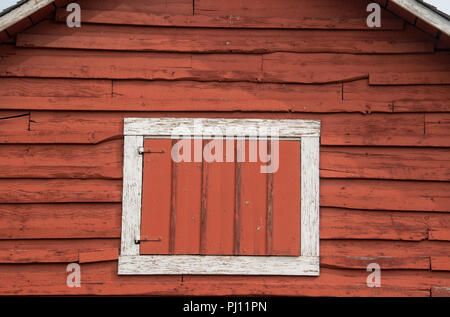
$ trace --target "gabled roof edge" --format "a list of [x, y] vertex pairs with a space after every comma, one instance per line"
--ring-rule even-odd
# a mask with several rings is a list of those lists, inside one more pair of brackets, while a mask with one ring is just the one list
[[30, 0], [16, 7], [12, 10], [1, 16], [0, 17], [0, 32], [4, 30], [18, 22], [23, 19], [28, 17], [40, 9], [54, 2], [54, 0]]
[[418, 1], [414, 0], [388, 0], [394, 3], [415, 16], [421, 19], [432, 26], [448, 36], [450, 36], [450, 22], [447, 18], [435, 11], [431, 8], [429, 6], [425, 5]]

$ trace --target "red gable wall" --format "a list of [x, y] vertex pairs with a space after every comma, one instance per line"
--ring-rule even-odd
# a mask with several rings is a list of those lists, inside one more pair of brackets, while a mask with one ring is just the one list
[[[208, 0], [137, 1], [114, 0], [110, 1], [79, 1], [82, 9], [82, 28], [70, 29], [65, 25], [65, 10], [59, 9], [54, 16], [18, 34], [14, 43], [0, 45], [0, 294], [116, 294], [176, 295], [244, 294], [347, 296], [413, 296], [448, 295], [450, 284], [450, 137], [450, 53], [444, 44], [383, 9], [381, 30], [370, 30], [365, 27], [367, 1], [305, 0], [222, 1]], [[319, 277], [171, 276], [126, 277], [117, 275], [117, 255], [120, 242], [123, 138], [123, 117], [202, 117], [301, 118], [322, 120], [321, 155], [321, 272]], [[67, 288], [66, 267], [68, 262], [81, 262], [81, 288]], [[382, 288], [370, 288], [366, 285], [367, 263], [380, 263]]]

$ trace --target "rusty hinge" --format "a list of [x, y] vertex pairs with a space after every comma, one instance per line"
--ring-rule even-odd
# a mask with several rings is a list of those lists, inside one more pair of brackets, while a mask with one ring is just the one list
[[147, 153], [158, 153], [160, 154], [165, 153], [164, 150], [154, 151], [150, 149], [144, 149], [144, 147], [139, 147], [138, 149], [138, 153], [142, 155], [142, 154]]
[[162, 237], [158, 236], [159, 237], [152, 237], [144, 236], [139, 240], [135, 239], [135, 244], [140, 244], [141, 241], [150, 242], [162, 242]]

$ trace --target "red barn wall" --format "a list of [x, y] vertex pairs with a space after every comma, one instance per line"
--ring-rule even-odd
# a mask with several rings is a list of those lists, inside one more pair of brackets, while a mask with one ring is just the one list
[[[0, 47], [0, 294], [83, 294], [196, 295], [249, 294], [335, 296], [437, 296], [450, 294], [450, 103], [450, 54], [447, 43], [421, 30], [383, 9], [381, 30], [369, 30], [365, 25], [367, 1], [330, 0], [236, 1], [195, 0], [143, 1], [79, 1], [82, 9], [82, 27], [70, 29], [65, 25], [65, 9], [58, 9], [51, 18], [36, 24]], [[322, 120], [320, 173], [321, 177], [320, 243], [321, 269], [319, 277], [263, 276], [117, 276], [117, 258], [120, 242], [123, 139], [123, 117], [149, 117], [302, 118]], [[81, 288], [66, 287], [66, 265], [78, 261], [81, 266]], [[381, 265], [381, 288], [368, 288], [366, 265], [372, 262]]]

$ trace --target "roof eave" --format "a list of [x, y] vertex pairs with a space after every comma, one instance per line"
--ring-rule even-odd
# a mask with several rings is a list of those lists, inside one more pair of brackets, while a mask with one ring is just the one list
[[28, 17], [37, 11], [55, 1], [53, 0], [31, 0], [26, 2], [0, 17], [0, 32], [5, 30], [19, 21], [23, 19]]
[[417, 1], [413, 0], [389, 0], [396, 4], [405, 10], [409, 12], [440, 31], [450, 37], [450, 21], [443, 16]]

